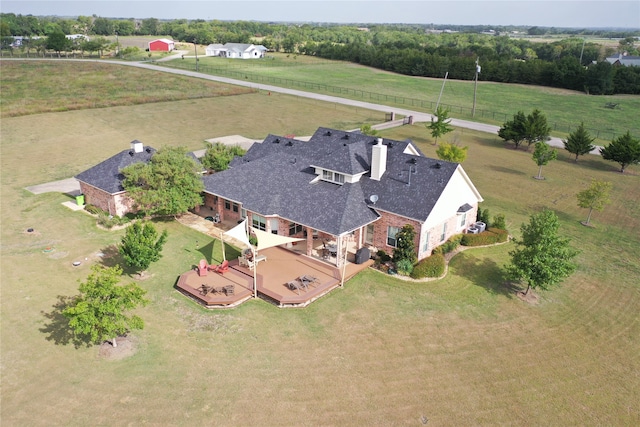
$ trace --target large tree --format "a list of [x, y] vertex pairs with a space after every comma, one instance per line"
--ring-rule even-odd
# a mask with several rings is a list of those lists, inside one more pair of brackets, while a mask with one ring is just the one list
[[590, 136], [589, 132], [585, 129], [583, 121], [574, 132], [570, 133], [567, 140], [562, 140], [565, 149], [570, 153], [575, 154], [575, 162], [578, 162], [578, 156], [587, 154], [596, 148], [593, 144], [595, 138]]
[[59, 58], [62, 51], [66, 51], [71, 48], [71, 43], [69, 39], [67, 39], [64, 33], [60, 31], [55, 31], [48, 36], [46, 40], [46, 48], [57, 52]]
[[201, 160], [204, 167], [213, 171], [222, 171], [227, 169], [230, 162], [236, 156], [243, 156], [246, 152], [243, 148], [238, 145], [226, 145], [220, 142], [215, 142], [206, 150], [204, 155]]
[[149, 215], [178, 215], [202, 204], [202, 193], [204, 186], [201, 177], [201, 168], [193, 158], [188, 156], [185, 147], [166, 147], [154, 154], [148, 163], [136, 163], [121, 170], [124, 176], [123, 185], [139, 209]]
[[569, 239], [558, 236], [559, 222], [558, 218], [550, 209], [531, 216], [529, 224], [522, 224], [521, 228], [522, 238], [513, 240], [518, 247], [509, 253], [511, 257], [511, 262], [506, 268], [509, 278], [513, 280], [524, 281], [527, 285], [526, 296], [530, 290], [538, 288], [545, 289], [560, 282], [575, 271], [576, 265], [573, 260], [579, 252], [571, 247]]
[[158, 261], [161, 257], [161, 252], [167, 237], [167, 232], [165, 229], [160, 236], [154, 226], [149, 222], [140, 223], [136, 222], [127, 228], [118, 250], [128, 265], [142, 270], [146, 270], [152, 262]]
[[429, 124], [425, 124], [426, 128], [431, 131], [431, 135], [434, 139], [434, 145], [437, 145], [437, 139], [450, 132], [453, 131], [453, 127], [450, 126], [451, 118], [449, 118], [449, 110], [442, 107], [443, 106], [438, 106], [435, 113], [435, 118], [433, 115]]
[[505, 122], [498, 132], [498, 136], [507, 141], [514, 141], [516, 150], [521, 143], [526, 141], [529, 146], [538, 142], [547, 140], [551, 130], [547, 123], [547, 119], [540, 110], [534, 109], [531, 113], [526, 116], [523, 111], [518, 111], [513, 117], [513, 119]]
[[533, 159], [539, 167], [538, 174], [535, 179], [543, 179], [541, 174], [543, 166], [548, 164], [551, 161], [557, 159], [557, 150], [553, 149], [544, 141], [541, 141], [536, 143], [534, 151], [532, 157]]
[[582, 208], [588, 208], [589, 210], [588, 216], [585, 222], [582, 223], [585, 225], [589, 225], [591, 216], [593, 210], [600, 211], [604, 208], [604, 206], [610, 202], [609, 195], [612, 186], [611, 182], [597, 180], [593, 179], [589, 188], [582, 191], [577, 194], [578, 206]]
[[620, 172], [624, 173], [625, 168], [630, 165], [640, 163], [640, 140], [632, 137], [628, 130], [627, 133], [615, 139], [608, 145], [600, 149], [601, 154], [603, 159], [618, 162], [621, 166]]
[[146, 291], [134, 283], [123, 286], [117, 286], [123, 270], [118, 266], [107, 268], [95, 265], [85, 283], [81, 283], [79, 290], [80, 294], [62, 311], [63, 315], [69, 319], [69, 325], [75, 335], [88, 338], [91, 343], [98, 344], [110, 339], [113, 347], [117, 346], [116, 338], [136, 329], [141, 329], [145, 326], [143, 321], [138, 315], [128, 315], [128, 311], [142, 305], [146, 305], [148, 301], [144, 297]]

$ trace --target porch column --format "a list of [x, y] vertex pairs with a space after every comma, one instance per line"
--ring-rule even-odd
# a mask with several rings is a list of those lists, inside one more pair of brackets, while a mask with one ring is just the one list
[[313, 245], [313, 229], [309, 227], [306, 227], [306, 253], [307, 257], [312, 255]]

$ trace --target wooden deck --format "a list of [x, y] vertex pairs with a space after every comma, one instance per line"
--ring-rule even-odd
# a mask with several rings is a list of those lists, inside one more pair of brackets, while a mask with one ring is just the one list
[[[266, 256], [266, 260], [257, 264], [257, 272], [256, 279], [258, 296], [280, 307], [304, 307], [336, 288], [340, 286], [342, 271], [329, 264], [305, 255], [279, 247], [273, 247], [260, 252], [260, 256]], [[227, 308], [234, 307], [249, 299], [253, 296], [253, 271], [239, 265], [238, 260], [230, 260], [230, 268], [226, 273], [222, 274], [211, 272], [201, 278], [195, 270], [187, 272], [180, 276], [175, 288], [208, 308]], [[202, 284], [214, 287], [222, 287], [233, 283], [235, 290], [234, 295], [212, 294], [202, 295], [199, 289]], [[295, 280], [303, 275], [314, 276], [318, 281], [304, 289], [291, 290], [287, 287], [287, 283]], [[361, 264], [348, 263], [346, 267], [345, 281], [370, 265], [372, 261]]]

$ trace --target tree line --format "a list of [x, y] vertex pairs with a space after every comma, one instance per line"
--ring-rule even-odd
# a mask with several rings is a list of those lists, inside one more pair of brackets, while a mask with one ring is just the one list
[[[558, 34], [559, 29], [538, 27], [447, 26], [395, 24], [373, 25], [271, 23], [250, 21], [188, 20], [184, 19], [164, 20], [153, 18], [139, 20], [81, 16], [75, 18], [39, 17], [0, 13], [0, 34], [6, 41], [12, 36], [32, 37], [59, 34], [79, 34], [95, 36], [165, 35], [178, 41], [201, 44], [222, 43], [260, 43], [272, 51], [303, 54], [352, 62], [406, 75], [441, 78], [448, 72], [451, 79], [470, 80], [475, 79], [476, 61], [481, 65], [479, 80], [547, 86], [582, 91], [592, 94], [640, 94], [640, 67], [613, 66], [603, 59], [617, 52], [640, 56], [638, 39], [640, 31], [565, 30], [566, 38], [549, 42], [543, 42], [521, 37], [511, 37], [512, 32], [534, 36]], [[607, 47], [601, 44], [586, 41], [585, 36], [594, 35], [619, 39], [617, 47]], [[88, 50], [97, 51], [94, 46], [88, 46]], [[69, 50], [75, 46], [61, 46]]]

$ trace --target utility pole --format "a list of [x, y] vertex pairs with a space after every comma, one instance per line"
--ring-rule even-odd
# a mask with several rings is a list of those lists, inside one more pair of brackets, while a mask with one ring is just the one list
[[195, 67], [195, 71], [198, 72], [198, 63], [197, 46], [197, 41], [198, 40], [194, 39], [194, 43], [195, 59], [196, 62]]
[[472, 113], [472, 117], [475, 117], [476, 102], [477, 92], [477, 88], [478, 76], [481, 70], [481, 68], [479, 65], [479, 59], [478, 57], [475, 63], [475, 78], [474, 93], [473, 104]]

